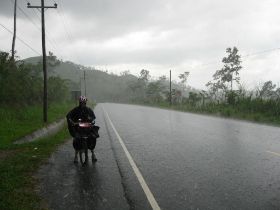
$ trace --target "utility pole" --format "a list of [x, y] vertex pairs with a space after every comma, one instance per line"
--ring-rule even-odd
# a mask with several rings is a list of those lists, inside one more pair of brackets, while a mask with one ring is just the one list
[[57, 8], [57, 4], [55, 2], [54, 6], [45, 6], [44, 4], [44, 0], [41, 0], [41, 6], [31, 6], [30, 3], [27, 3], [27, 8], [40, 8], [41, 10], [42, 31], [42, 45], [43, 63], [43, 70], [44, 84], [44, 88], [43, 107], [43, 119], [46, 124], [47, 121], [47, 107], [48, 103], [47, 94], [47, 71], [46, 60], [46, 56], [45, 37], [45, 17], [44, 12], [46, 8]]
[[80, 77], [80, 90], [82, 96], [82, 77]]
[[170, 71], [170, 107], [172, 104], [172, 99], [171, 86], [171, 69]]
[[14, 31], [13, 35], [12, 48], [12, 60], [14, 61], [15, 50], [15, 46], [16, 32], [16, 18], [17, 4], [17, 0], [15, 0], [14, 3]]
[[86, 92], [86, 83], [85, 70], [84, 71], [84, 85], [85, 93], [85, 97], [87, 95]]

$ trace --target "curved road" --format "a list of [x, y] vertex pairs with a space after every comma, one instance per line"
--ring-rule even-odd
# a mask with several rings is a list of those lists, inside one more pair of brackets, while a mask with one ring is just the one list
[[192, 209], [280, 209], [280, 129], [276, 127], [220, 118], [140, 106], [113, 104], [99, 104], [95, 110], [97, 117], [97, 123], [101, 128], [96, 150], [98, 162], [84, 167], [72, 164], [74, 153], [70, 141], [64, 145], [50, 158], [49, 163], [41, 168], [38, 175], [41, 181], [39, 192], [45, 199], [46, 205], [51, 209]]

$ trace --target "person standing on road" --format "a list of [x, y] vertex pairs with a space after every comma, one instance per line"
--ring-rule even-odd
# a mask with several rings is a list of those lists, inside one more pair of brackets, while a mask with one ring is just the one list
[[[79, 121], [84, 122], [94, 123], [96, 117], [92, 109], [86, 106], [87, 102], [87, 98], [84, 96], [80, 96], [79, 101], [79, 106], [78, 106], [73, 109], [66, 115], [68, 126], [69, 133], [70, 133], [73, 138], [74, 136], [73, 142], [73, 146], [76, 150], [78, 148], [76, 147], [80, 147], [79, 140], [76, 136], [76, 131], [75, 127]], [[93, 151], [96, 145], [96, 139], [99, 135], [93, 131], [92, 135], [89, 138], [88, 144], [88, 148]], [[93, 152], [92, 157], [93, 161], [97, 161], [95, 154]]]

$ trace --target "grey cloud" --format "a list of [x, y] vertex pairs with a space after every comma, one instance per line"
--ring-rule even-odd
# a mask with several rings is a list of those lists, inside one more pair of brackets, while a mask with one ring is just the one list
[[[35, 9], [33, 9], [27, 8], [27, 2], [29, 2], [33, 5], [40, 5], [40, 2], [38, 1], [30, 0], [32, 1], [18, 0], [17, 1], [17, 18], [22, 19], [26, 19], [26, 15], [31, 19], [38, 19], [38, 16], [39, 12], [36, 16], [34, 12]], [[14, 14], [14, 0], [1, 0], [0, 5], [0, 15], [3, 16], [12, 18]], [[51, 5], [55, 4], [52, 1]]]
[[[272, 48], [279, 47], [280, 43], [279, 13], [280, 5], [278, 0], [261, 1], [247, 0], [213, 0], [209, 1], [201, 0], [126, 0], [55, 0], [58, 4], [58, 10], [47, 10], [47, 31], [59, 44], [59, 53], [66, 57], [79, 57], [83, 64], [92, 65], [116, 65], [125, 63], [142, 65], [149, 64], [166, 66], [173, 65], [183, 69], [185, 65], [195, 62], [207, 63], [215, 61], [219, 63], [198, 70], [192, 69], [196, 76], [204, 77], [205, 71], [214, 71], [218, 68], [227, 47], [237, 46], [242, 55]], [[127, 38], [129, 34], [142, 33], [149, 33], [148, 41], [141, 46], [137, 46]], [[0, 24], [1, 16], [12, 18], [13, 10], [10, 0], [2, 0], [0, 4]], [[21, 34], [28, 43], [32, 43], [32, 37], [28, 41], [28, 37], [38, 36], [38, 31], [30, 32], [33, 28], [21, 26]], [[32, 9], [26, 9], [26, 0], [18, 0], [21, 8], [34, 20], [38, 21]], [[119, 47], [111, 47], [109, 42], [118, 38], [127, 44]], [[72, 40], [68, 39], [64, 24], [66, 24]], [[18, 11], [19, 17], [22, 21], [29, 21]], [[53, 0], [46, 0], [46, 4], [53, 4]], [[40, 1], [30, 0], [31, 4], [36, 4]], [[269, 54], [260, 62], [265, 63]], [[247, 65], [251, 68], [255, 65]]]
[[[152, 16], [153, 18], [153, 12], [157, 10], [162, 10], [163, 5], [161, 4], [159, 0], [153, 1], [144, 0], [144, 1], [129, 0], [113, 1], [108, 0], [82, 1], [78, 2], [74, 0], [70, 0], [65, 4], [63, 6], [60, 10], [64, 11], [67, 16], [71, 16], [70, 25], [75, 24], [78, 28], [82, 28], [77, 25], [75, 23], [76, 21], [80, 24], [85, 24], [87, 28], [83, 28], [81, 31], [77, 30], [74, 33], [86, 39], [105, 39], [116, 36], [120, 36], [127, 33], [132, 31], [145, 30], [153, 25]], [[62, 3], [64, 1], [58, 1]]]
[[10, 0], [2, 0], [0, 3], [0, 14], [3, 16], [9, 17], [13, 15], [13, 5]]

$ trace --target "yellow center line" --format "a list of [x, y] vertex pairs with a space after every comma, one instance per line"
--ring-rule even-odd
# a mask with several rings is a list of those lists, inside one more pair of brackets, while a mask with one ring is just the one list
[[265, 151], [267, 152], [277, 156], [280, 156], [280, 153], [278, 153], [270, 151]]

